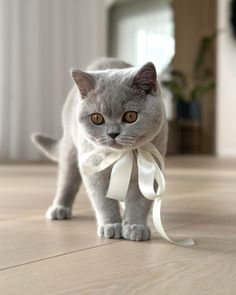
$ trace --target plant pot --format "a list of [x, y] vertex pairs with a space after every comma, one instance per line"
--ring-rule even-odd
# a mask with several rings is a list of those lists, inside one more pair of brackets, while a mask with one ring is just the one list
[[176, 106], [176, 116], [177, 120], [184, 119], [192, 120], [196, 120], [200, 121], [201, 117], [201, 106], [199, 102], [199, 101], [196, 100], [188, 102], [182, 100], [178, 100]]

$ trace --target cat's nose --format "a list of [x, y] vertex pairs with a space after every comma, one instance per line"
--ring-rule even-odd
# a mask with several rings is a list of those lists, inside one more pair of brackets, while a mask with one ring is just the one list
[[111, 132], [109, 133], [108, 131], [108, 134], [110, 137], [114, 139], [115, 138], [121, 133], [119, 132]]

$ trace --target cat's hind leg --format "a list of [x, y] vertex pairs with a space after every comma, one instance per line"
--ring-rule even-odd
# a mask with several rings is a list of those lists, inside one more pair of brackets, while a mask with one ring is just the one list
[[46, 218], [51, 219], [58, 219], [58, 220], [71, 218], [72, 207], [81, 182], [81, 178], [78, 166], [77, 154], [77, 150], [72, 141], [69, 135], [64, 137], [62, 141], [59, 159], [59, 166], [57, 188], [56, 195], [53, 202], [52, 206], [47, 209]]

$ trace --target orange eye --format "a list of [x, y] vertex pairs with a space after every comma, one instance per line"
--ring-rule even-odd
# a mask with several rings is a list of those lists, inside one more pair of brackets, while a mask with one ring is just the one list
[[122, 120], [127, 123], [132, 123], [136, 121], [138, 116], [137, 112], [133, 111], [129, 111], [125, 113], [124, 114]]
[[94, 124], [99, 125], [103, 124], [105, 122], [104, 118], [101, 114], [97, 113], [95, 113], [91, 115], [91, 120]]

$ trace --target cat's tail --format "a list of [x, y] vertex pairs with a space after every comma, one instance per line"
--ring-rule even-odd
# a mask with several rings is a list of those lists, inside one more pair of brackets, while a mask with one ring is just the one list
[[56, 162], [58, 162], [59, 158], [60, 146], [60, 140], [58, 140], [54, 139], [42, 134], [34, 133], [31, 135], [31, 139], [34, 144], [39, 148], [39, 150], [43, 152], [47, 157]]

